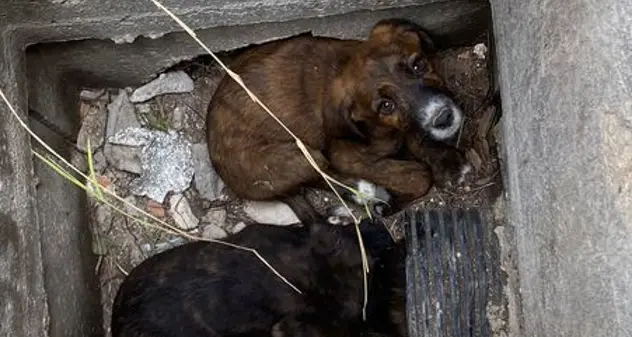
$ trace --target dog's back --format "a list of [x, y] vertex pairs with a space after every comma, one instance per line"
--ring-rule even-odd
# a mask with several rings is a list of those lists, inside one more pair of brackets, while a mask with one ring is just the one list
[[226, 240], [256, 250], [267, 262], [304, 293], [300, 294], [285, 283], [251, 252], [215, 243], [203, 242], [189, 243], [153, 256], [134, 268], [121, 286], [115, 299], [112, 316], [112, 337], [162, 337], [231, 336], [253, 334], [269, 335], [274, 324], [289, 315], [324, 315], [325, 321], [338, 319], [346, 323], [359, 319], [362, 306], [362, 262], [353, 228], [341, 228], [322, 223], [317, 223], [308, 227], [292, 226], [252, 225]]

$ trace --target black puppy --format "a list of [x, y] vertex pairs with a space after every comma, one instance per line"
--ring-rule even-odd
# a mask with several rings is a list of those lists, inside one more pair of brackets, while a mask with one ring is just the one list
[[[363, 302], [363, 280], [362, 259], [354, 226], [334, 226], [321, 219], [306, 225], [297, 224], [283, 227], [258, 224], [252, 225], [226, 239], [228, 242], [255, 249], [277, 270], [303, 293], [300, 294], [285, 283], [258, 259], [253, 253], [216, 243], [202, 242], [189, 243], [155, 255], [134, 268], [119, 289], [114, 302], [112, 317], [112, 337], [131, 337], [264, 336], [268, 335], [286, 336], [288, 331], [302, 329], [303, 336], [342, 336], [357, 335], [360, 328]], [[361, 226], [371, 270], [375, 265], [374, 260], [393, 243], [384, 228], [366, 221]]]

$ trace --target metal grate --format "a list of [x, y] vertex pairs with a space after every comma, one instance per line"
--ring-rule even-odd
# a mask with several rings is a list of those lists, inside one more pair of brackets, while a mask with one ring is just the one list
[[454, 209], [438, 209], [440, 210], [414, 211], [407, 213], [406, 230], [407, 253], [406, 264], [407, 290], [407, 309], [409, 337], [486, 337], [491, 336], [490, 328], [487, 317], [487, 305], [489, 284], [496, 282], [488, 277], [488, 267], [490, 263], [486, 250], [484, 217], [479, 210]]

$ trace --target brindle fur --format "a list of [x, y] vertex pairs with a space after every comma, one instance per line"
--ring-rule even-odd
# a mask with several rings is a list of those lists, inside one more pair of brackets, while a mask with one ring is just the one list
[[[410, 134], [422, 132], [415, 124], [413, 106], [419, 103], [418, 87], [443, 88], [443, 82], [434, 65], [435, 52], [432, 41], [422, 28], [406, 20], [391, 19], [378, 22], [372, 29], [368, 40], [362, 41], [317, 37], [306, 34], [267, 43], [245, 50], [229, 67], [240, 75], [243, 81], [304, 143], [317, 164], [331, 175], [348, 184], [364, 179], [385, 188], [401, 201], [406, 202], [425, 195], [433, 183], [433, 172], [452, 172], [437, 178], [453, 179], [459, 167], [441, 167], [425, 149], [416, 148], [420, 153], [398, 158], [397, 154], [410, 149], [407, 139]], [[296, 194], [301, 186], [325, 186], [321, 177], [307, 161], [291, 137], [232, 79], [224, 77], [209, 105], [207, 121], [207, 135], [211, 161], [226, 185], [239, 197], [257, 200], [282, 198]], [[388, 95], [397, 105], [395, 111], [378, 114], [384, 95]], [[447, 157], [453, 156], [460, 165], [463, 161], [461, 154], [451, 146], [441, 150]], [[426, 70], [412, 77], [409, 67], [412, 60]]]

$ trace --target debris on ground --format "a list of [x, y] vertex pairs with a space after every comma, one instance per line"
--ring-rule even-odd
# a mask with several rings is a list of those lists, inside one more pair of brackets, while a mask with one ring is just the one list
[[[224, 73], [209, 57], [202, 57], [178, 66], [139, 88], [116, 89], [88, 88], [81, 92], [81, 125], [77, 145], [79, 160], [86, 158], [86, 145], [89, 138], [97, 176], [121, 197], [152, 216], [195, 236], [215, 240], [240, 231], [254, 222], [288, 225], [299, 221], [287, 204], [275, 201], [268, 202], [241, 200], [232, 196], [213, 168], [208, 155], [205, 132], [205, 121], [208, 104]], [[466, 113], [460, 144], [474, 169], [464, 186], [442, 189], [433, 188], [427, 196], [415, 202], [411, 207], [464, 206], [478, 206], [490, 203], [502, 190], [496, 141], [495, 112], [494, 107], [480, 108], [488, 92], [487, 47], [481, 43], [443, 51], [438, 69]], [[140, 222], [136, 222], [101, 205], [92, 206], [92, 231], [100, 244], [93, 249], [100, 262], [97, 269], [101, 282], [105, 323], [109, 321], [112, 300], [125, 273], [149, 256], [189, 240], [143, 224], [150, 219], [132, 208], [119, 203], [122, 209], [138, 217]], [[307, 198], [321, 213], [340, 204], [331, 191], [308, 189]], [[395, 238], [401, 238], [403, 233], [398, 215], [389, 218], [389, 228]], [[354, 213], [364, 210], [348, 202]], [[110, 325], [104, 324], [108, 335]]]

